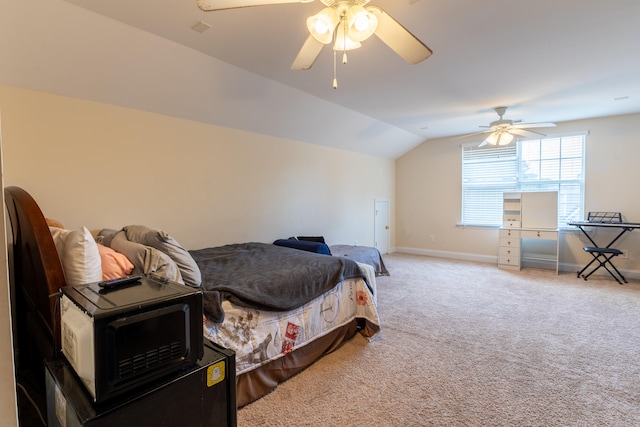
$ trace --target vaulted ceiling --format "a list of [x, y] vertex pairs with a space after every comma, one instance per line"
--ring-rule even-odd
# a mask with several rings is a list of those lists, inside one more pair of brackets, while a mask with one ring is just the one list
[[[372, 154], [396, 157], [416, 145], [429, 139], [475, 132], [497, 118], [493, 107], [509, 106], [505, 118], [527, 122], [555, 122], [640, 112], [640, 3], [636, 0], [482, 0], [372, 0], [370, 4], [381, 7], [433, 50], [433, 56], [416, 65], [409, 65], [375, 37], [365, 40], [360, 49], [349, 52], [347, 65], [337, 62], [338, 89], [332, 89], [334, 59], [332, 49], [326, 46], [310, 71], [292, 71], [291, 64], [307, 35], [306, 18], [324, 7], [321, 1], [253, 7], [211, 12], [200, 12], [194, 0], [65, 0], [72, 4], [187, 47], [325, 102], [340, 110], [356, 112], [392, 129], [400, 129], [406, 144], [378, 150]], [[101, 28], [88, 26], [83, 31], [98, 33]], [[201, 32], [191, 28], [198, 23], [206, 30]]]

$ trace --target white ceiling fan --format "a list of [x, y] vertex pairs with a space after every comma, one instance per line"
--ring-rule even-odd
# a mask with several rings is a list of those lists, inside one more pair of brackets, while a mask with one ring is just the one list
[[515, 136], [521, 136], [530, 138], [534, 138], [538, 136], [547, 136], [539, 132], [528, 130], [532, 128], [540, 128], [555, 127], [556, 123], [519, 123], [521, 120], [512, 120], [502, 119], [508, 107], [495, 107], [494, 109], [499, 116], [499, 120], [493, 121], [487, 126], [480, 126], [488, 128], [487, 130], [465, 135], [464, 136], [476, 135], [486, 133], [490, 133], [484, 141], [478, 146], [481, 147], [487, 145], [496, 145], [500, 146], [510, 144], [513, 140]]
[[[428, 47], [393, 18], [380, 8], [376, 6], [363, 7], [371, 0], [319, 0], [326, 6], [319, 13], [307, 19], [307, 26], [310, 33], [294, 61], [291, 68], [295, 70], [307, 70], [311, 68], [325, 45], [333, 43], [333, 50], [345, 52], [360, 47], [360, 43], [374, 34], [409, 64], [416, 64], [428, 58], [433, 53]], [[308, 3], [314, 0], [198, 0], [198, 7], [204, 11], [215, 11], [228, 9], [290, 3]], [[343, 62], [346, 63], [346, 52], [343, 56]], [[337, 84], [334, 77], [334, 89]]]

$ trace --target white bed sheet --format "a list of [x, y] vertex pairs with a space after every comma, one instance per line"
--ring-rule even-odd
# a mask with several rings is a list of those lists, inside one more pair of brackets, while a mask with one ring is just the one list
[[360, 264], [374, 293], [372, 293], [363, 279], [350, 279], [342, 281], [334, 288], [309, 303], [291, 311], [279, 312], [260, 310], [243, 307], [225, 301], [221, 304], [226, 315], [223, 324], [214, 323], [204, 318], [204, 337], [236, 352], [236, 374], [239, 375], [281, 357], [346, 324], [357, 318], [364, 318], [372, 325], [375, 337], [380, 328], [380, 322], [377, 310], [375, 272], [370, 265]]

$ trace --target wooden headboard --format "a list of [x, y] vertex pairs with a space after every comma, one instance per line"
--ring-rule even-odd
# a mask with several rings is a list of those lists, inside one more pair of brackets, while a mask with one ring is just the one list
[[7, 209], [11, 225], [12, 247], [10, 247], [10, 274], [17, 307], [14, 318], [18, 329], [18, 347], [21, 352], [27, 349], [35, 349], [39, 354], [29, 355], [31, 360], [35, 358], [42, 359], [56, 354], [59, 350], [60, 325], [58, 312], [56, 308], [57, 299], [55, 296], [66, 284], [62, 267], [54, 242], [45, 218], [35, 200], [24, 190], [18, 187], [8, 187], [4, 190]]

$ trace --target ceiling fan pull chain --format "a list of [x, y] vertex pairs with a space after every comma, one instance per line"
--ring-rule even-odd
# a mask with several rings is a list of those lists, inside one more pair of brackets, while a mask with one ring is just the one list
[[348, 34], [347, 25], [346, 15], [342, 16], [342, 20], [344, 24], [344, 28], [343, 47], [343, 58], [342, 60], [343, 64], [347, 64], [347, 38]]
[[336, 57], [336, 52], [334, 49], [333, 54], [333, 68], [334, 74], [333, 85], [333, 89], [337, 89], [337, 76]]

